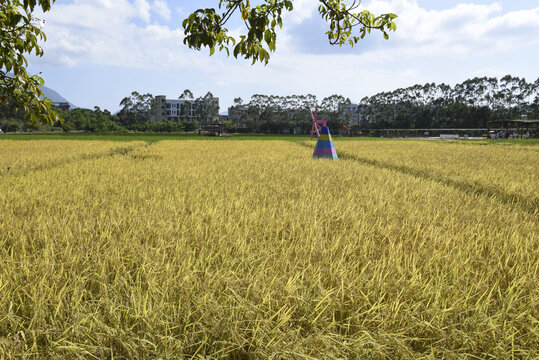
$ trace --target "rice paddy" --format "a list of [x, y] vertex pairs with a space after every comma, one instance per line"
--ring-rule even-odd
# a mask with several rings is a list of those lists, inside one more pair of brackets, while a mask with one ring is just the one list
[[0, 150], [0, 358], [13, 359], [221, 359], [341, 359], [538, 358], [539, 352], [539, 239], [538, 204], [539, 146], [497, 146], [421, 141], [336, 141], [339, 161], [311, 159], [314, 142], [207, 140], [162, 140], [154, 143], [74, 140], [28, 141], [2, 140]]

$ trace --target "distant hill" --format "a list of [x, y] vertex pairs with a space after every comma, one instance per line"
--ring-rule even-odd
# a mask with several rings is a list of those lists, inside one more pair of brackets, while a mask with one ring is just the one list
[[[52, 100], [52, 102], [65, 102], [69, 103], [70, 107], [70, 111], [79, 107], [75, 105], [70, 102], [69, 101], [54, 90], [45, 86], [41, 86], [40, 88], [43, 92], [45, 97], [46, 97]], [[12, 73], [5, 74], [9, 77], [12, 77]]]
[[70, 104], [70, 110], [72, 110], [78, 108], [78, 107], [70, 102], [69, 101], [54, 90], [45, 86], [42, 86], [41, 89], [43, 92], [45, 97], [46, 97], [50, 99], [54, 102], [66, 102]]

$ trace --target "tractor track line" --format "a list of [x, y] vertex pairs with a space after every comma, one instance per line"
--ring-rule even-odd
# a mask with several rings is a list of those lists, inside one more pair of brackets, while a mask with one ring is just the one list
[[[84, 154], [63, 160], [58, 161], [47, 164], [37, 166], [25, 172], [17, 174], [10, 175], [8, 176], [16, 178], [26, 176], [35, 172], [48, 170], [80, 161], [103, 158], [116, 155], [127, 155], [137, 148], [146, 147], [150, 146], [154, 143], [148, 142], [138, 145], [131, 145], [123, 147], [117, 147], [110, 149], [105, 152], [101, 152], [89, 154]], [[3, 175], [5, 176], [0, 176], [0, 180], [7, 178], [7, 176]]]
[[[505, 204], [513, 206], [517, 206], [529, 213], [533, 215], [539, 214], [539, 201], [528, 199], [526, 197], [515, 194], [510, 194], [494, 186], [489, 186], [479, 185], [463, 181], [459, 181], [434, 175], [424, 170], [419, 170], [408, 166], [398, 165], [362, 157], [341, 151], [337, 155], [342, 159], [355, 161], [365, 165], [372, 166], [378, 168], [395, 171], [404, 174], [438, 183], [458, 190], [470, 194], [476, 194], [481, 195], [495, 199]], [[315, 146], [304, 142], [295, 142], [299, 145], [313, 150]]]

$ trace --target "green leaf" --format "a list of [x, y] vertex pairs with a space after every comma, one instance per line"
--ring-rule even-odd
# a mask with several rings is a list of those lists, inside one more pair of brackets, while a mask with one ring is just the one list
[[[210, 56], [214, 54], [216, 50], [230, 52], [228, 48], [222, 45], [232, 43], [234, 47], [232, 53], [236, 59], [240, 55], [246, 59], [267, 63], [269, 58], [269, 52], [276, 50], [276, 38], [275, 27], [283, 28], [282, 13], [293, 9], [293, 0], [264, 0], [258, 1], [256, 6], [252, 8], [247, 0], [218, 0], [218, 8], [224, 10], [218, 14], [215, 8], [198, 9], [182, 22], [185, 36], [183, 42], [191, 48], [198, 50], [206, 46], [210, 48]], [[395, 31], [396, 25], [391, 21], [398, 16], [392, 13], [376, 16], [367, 10], [354, 14], [348, 7], [345, 0], [326, 0], [319, 3], [318, 10], [321, 17], [327, 21], [329, 29], [326, 33], [331, 44], [348, 45], [352, 47], [361, 39], [373, 30], [382, 31], [384, 38], [388, 39], [387, 31]], [[236, 12], [247, 25], [247, 29], [235, 38], [228, 35], [228, 30], [224, 28], [224, 24], [230, 18], [226, 15], [232, 15], [237, 8], [241, 11]]]
[[234, 47], [233, 54], [236, 59], [241, 50], [241, 43], [238, 44]]
[[269, 45], [271, 42], [272, 38], [272, 34], [270, 30], [268, 29], [269, 30], [265, 30], [264, 34], [264, 38], [265, 42]]

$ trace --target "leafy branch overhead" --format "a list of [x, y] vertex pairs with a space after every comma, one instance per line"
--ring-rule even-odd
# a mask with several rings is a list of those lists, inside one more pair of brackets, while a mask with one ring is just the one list
[[26, 69], [28, 65], [25, 54], [43, 56], [43, 50], [38, 43], [39, 39], [45, 41], [46, 37], [40, 26], [40, 20], [31, 15], [35, 7], [40, 7], [44, 12], [49, 10], [54, 0], [2, 0], [0, 6], [0, 105], [7, 106], [15, 110], [24, 110], [27, 121], [52, 124], [60, 119], [53, 107], [51, 100], [44, 98], [44, 94], [40, 88], [43, 84], [43, 79], [36, 75], [29, 75]]
[[[208, 47], [212, 56], [216, 50], [225, 51], [229, 56], [231, 51], [236, 58], [240, 55], [247, 59], [252, 59], [252, 64], [258, 61], [267, 64], [270, 57], [269, 52], [275, 52], [277, 38], [276, 29], [283, 26], [283, 13], [293, 11], [293, 2], [289, 0], [263, 0], [257, 5], [252, 5], [250, 0], [220, 0], [217, 9], [213, 8], [198, 9], [187, 17], [182, 23], [185, 35], [184, 44], [194, 49], [199, 50], [204, 47]], [[361, 1], [354, 0], [351, 5], [347, 0], [319, 0], [318, 13], [328, 23], [329, 28], [326, 34], [331, 45], [348, 45], [352, 47], [373, 30], [381, 31], [385, 39], [389, 38], [389, 31], [395, 31], [397, 27], [394, 21], [398, 16], [392, 13], [376, 16], [367, 10], [357, 11]], [[246, 28], [245, 32], [236, 37], [230, 35], [225, 25], [235, 14], [240, 17]]]

